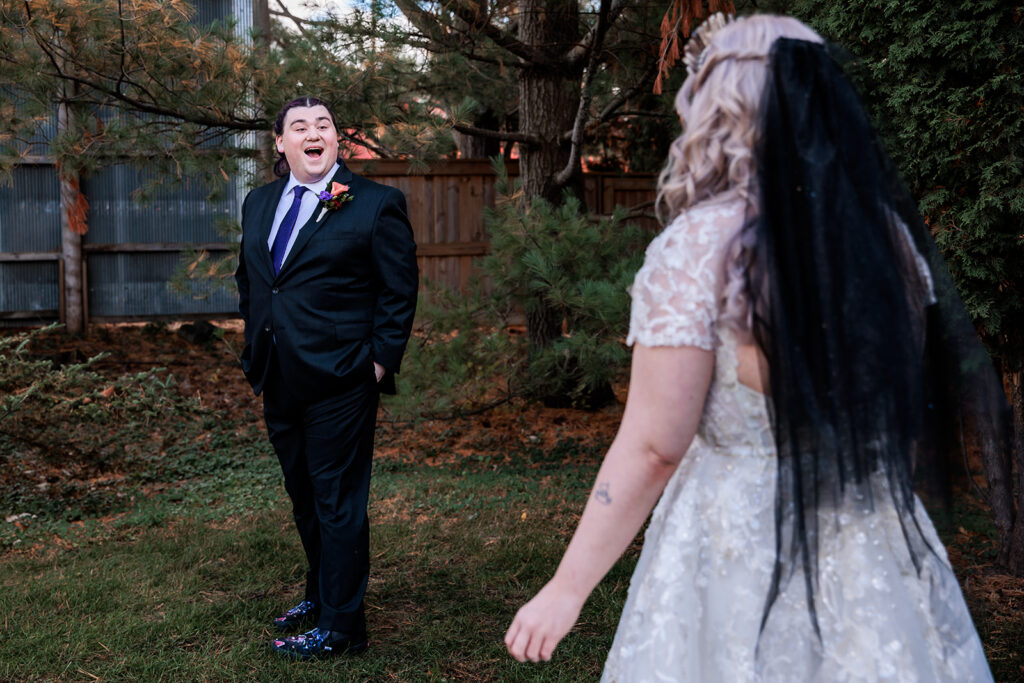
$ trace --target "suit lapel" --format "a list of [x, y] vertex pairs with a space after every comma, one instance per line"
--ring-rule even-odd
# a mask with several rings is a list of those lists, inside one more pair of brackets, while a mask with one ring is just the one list
[[[322, 207], [318, 205], [310, 218], [301, 228], [281, 267], [279, 275], [284, 273], [296, 260], [303, 249], [321, 226], [331, 219], [332, 214], [338, 213], [344, 210], [347, 203], [334, 211], [328, 211], [322, 220], [317, 223], [317, 219], [320, 215]], [[352, 173], [345, 165], [339, 157], [339, 169], [330, 181], [347, 184], [352, 180]], [[267, 235], [269, 236], [269, 229]]]
[[260, 217], [259, 234], [261, 261], [267, 272], [273, 275], [273, 264], [270, 249], [268, 245], [269, 236], [271, 232], [278, 205], [280, 204], [281, 195], [288, 180], [288, 176], [279, 179], [273, 183], [270, 190], [265, 193], [266, 199]]

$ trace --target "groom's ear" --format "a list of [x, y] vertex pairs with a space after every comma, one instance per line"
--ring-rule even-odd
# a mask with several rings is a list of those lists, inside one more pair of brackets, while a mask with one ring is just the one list
[[284, 154], [284, 148], [282, 140], [282, 136], [279, 135], [275, 137], [275, 142], [278, 153]]

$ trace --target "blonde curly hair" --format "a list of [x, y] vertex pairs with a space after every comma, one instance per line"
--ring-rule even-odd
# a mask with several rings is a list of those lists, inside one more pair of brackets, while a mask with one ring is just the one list
[[796, 19], [774, 15], [754, 15], [738, 19], [724, 26], [712, 36], [697, 71], [688, 77], [676, 96], [675, 106], [683, 124], [683, 133], [671, 144], [666, 164], [659, 176], [656, 206], [659, 215], [666, 223], [696, 204], [723, 196], [746, 196], [752, 173], [752, 156], [758, 133], [756, 126], [761, 98], [767, 75], [767, 61], [773, 42], [782, 37], [819, 42], [824, 41], [817, 33]]

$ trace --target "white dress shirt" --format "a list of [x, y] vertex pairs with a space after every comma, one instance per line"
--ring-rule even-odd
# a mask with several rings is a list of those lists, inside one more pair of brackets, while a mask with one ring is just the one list
[[[282, 263], [287, 257], [302, 227], [310, 218], [319, 205], [318, 194], [327, 189], [332, 179], [339, 169], [339, 164], [335, 163], [329, 172], [319, 181], [315, 183], [303, 184], [309, 191], [303, 195], [295, 225], [292, 231], [282, 259]], [[289, 178], [278, 204], [272, 228], [268, 240], [268, 249], [271, 249], [280, 226], [294, 199], [293, 189], [300, 184], [293, 174], [289, 174]]]

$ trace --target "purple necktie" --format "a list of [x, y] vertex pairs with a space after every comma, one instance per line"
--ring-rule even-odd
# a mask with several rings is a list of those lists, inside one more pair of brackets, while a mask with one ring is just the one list
[[284, 217], [273, 242], [271, 250], [275, 275], [279, 272], [284, 258], [288, 243], [297, 219], [303, 195], [308, 188], [299, 185], [294, 188], [295, 195], [291, 206]]

